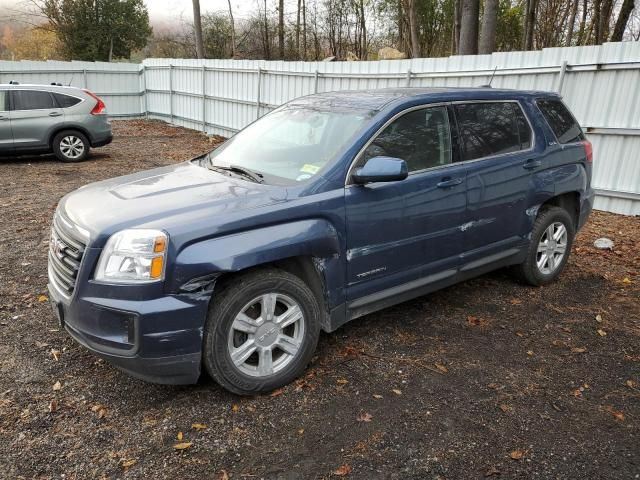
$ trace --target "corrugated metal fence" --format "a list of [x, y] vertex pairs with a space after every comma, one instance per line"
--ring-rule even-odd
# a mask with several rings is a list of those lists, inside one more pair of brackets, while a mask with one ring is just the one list
[[229, 136], [277, 106], [299, 96], [322, 91], [409, 86], [476, 86], [488, 83], [495, 68], [494, 87], [560, 91], [586, 131], [594, 146], [594, 184], [598, 193], [596, 208], [626, 214], [640, 215], [640, 42], [624, 42], [587, 47], [552, 48], [540, 51], [495, 53], [491, 55], [366, 62], [301, 62], [222, 60], [146, 59], [142, 65], [77, 62], [0, 62], [0, 81], [16, 80], [42, 82], [60, 81], [88, 87], [104, 97], [111, 113], [120, 116], [146, 115], [210, 133]]

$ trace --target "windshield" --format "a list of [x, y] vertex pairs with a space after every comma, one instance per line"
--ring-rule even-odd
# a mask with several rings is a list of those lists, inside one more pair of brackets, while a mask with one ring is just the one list
[[364, 125], [374, 112], [353, 110], [335, 110], [331, 111], [302, 106], [286, 106], [263, 117], [240, 132], [209, 154], [209, 167], [231, 169], [236, 172], [244, 170], [256, 175], [268, 183], [289, 185], [308, 180], [320, 172]]

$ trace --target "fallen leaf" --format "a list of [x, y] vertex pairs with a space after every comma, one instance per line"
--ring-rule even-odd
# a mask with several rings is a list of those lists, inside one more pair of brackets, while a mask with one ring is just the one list
[[467, 319], [467, 323], [471, 326], [485, 326], [489, 325], [490, 322], [488, 320], [480, 318], [473, 316], [468, 316]]
[[337, 384], [344, 385], [349, 383], [350, 382], [346, 379], [342, 378], [343, 379], [338, 379], [336, 382]]
[[304, 433], [305, 429], [303, 428], [302, 428], [298, 430], [298, 434], [301, 435]]
[[530, 350], [526, 352], [528, 356], [533, 356], [534, 354], [535, 353], [531, 350]]
[[199, 430], [203, 430], [207, 428], [207, 425], [205, 424], [197, 423], [193, 423], [191, 427], [196, 430], [201, 431]]
[[515, 449], [517, 450], [513, 450], [510, 454], [510, 458], [514, 460], [520, 460], [525, 457], [528, 451], [520, 449]]
[[52, 357], [53, 357], [55, 361], [58, 361], [60, 357], [61, 353], [60, 351], [55, 349], [51, 349], [50, 353]]
[[272, 397], [276, 397], [281, 395], [284, 393], [284, 389], [282, 387], [271, 392], [269, 396]]
[[579, 389], [575, 389], [572, 393], [574, 397], [581, 397], [582, 395], [582, 391]]
[[571, 352], [574, 353], [583, 353], [587, 351], [588, 350], [584, 347], [573, 347], [575, 348], [571, 348]]
[[612, 407], [611, 408], [610, 406], [605, 409], [618, 421], [623, 421], [625, 417], [623, 412], [616, 410]]
[[136, 464], [138, 460], [134, 459], [126, 459], [122, 461], [121, 466], [126, 469]]
[[56, 400], [54, 399], [50, 401], [49, 408], [49, 412], [52, 413], [58, 410], [58, 405]]
[[107, 414], [108, 410], [106, 406], [99, 404], [97, 404], [92, 407], [91, 406], [91, 411], [97, 414], [98, 418], [100, 419], [104, 418]]
[[597, 314], [595, 318], [596, 321], [598, 322], [602, 322], [602, 316], [599, 314]]
[[493, 466], [488, 469], [487, 470], [484, 475], [485, 477], [489, 477], [495, 475], [500, 475], [501, 472], [494, 466]]
[[359, 414], [356, 421], [363, 422], [371, 422], [373, 417], [372, 416], [372, 415], [366, 412]]
[[628, 380], [624, 383], [630, 388], [635, 388], [637, 385], [637, 383], [632, 380]]
[[504, 404], [502, 404], [498, 407], [505, 413], [506, 413], [512, 410], [512, 407], [508, 405]]
[[176, 437], [178, 441], [182, 441], [183, 439], [183, 432], [180, 431], [178, 432]]
[[48, 298], [46, 295], [40, 295], [38, 298], [38, 300], [40, 303], [45, 302], [49, 299]]
[[239, 411], [240, 409], [239, 405], [237, 404], [232, 404], [232, 408], [231, 409], [233, 413], [234, 411], [234, 413]]
[[513, 305], [518, 305], [522, 304], [522, 300], [515, 298], [514, 298], [510, 300], [510, 303]]
[[52, 387], [52, 388], [54, 391], [58, 391], [61, 390], [62, 386], [60, 381], [56, 381]]
[[515, 332], [515, 336], [516, 334], [518, 337], [522, 337], [525, 335], [521, 332]]
[[384, 397], [381, 395], [377, 394], [373, 394], [373, 398], [377, 399], [381, 399]]
[[219, 475], [218, 480], [229, 480], [229, 476], [226, 470], [221, 470]]
[[624, 277], [624, 280], [623, 278], [622, 283], [627, 284], [631, 284], [632, 282], [630, 278], [628, 277]]
[[597, 331], [598, 335], [603, 336], [603, 337], [607, 335], [607, 334], [604, 330], [600, 329], [597, 329]]
[[352, 467], [348, 464], [344, 464], [337, 468], [333, 473], [338, 476], [345, 476], [349, 475], [352, 471]]
[[437, 369], [443, 373], [447, 373], [448, 371], [447, 367], [440, 363], [436, 363], [434, 364]]
[[49, 346], [49, 344], [44, 342], [36, 341], [35, 343], [36, 347], [41, 348], [43, 348]]
[[392, 392], [397, 395], [402, 395], [402, 391], [398, 389], [392, 389]]
[[174, 445], [174, 449], [179, 450], [183, 450], [188, 449], [192, 446], [192, 442], [181, 442], [183, 443], [178, 443]]

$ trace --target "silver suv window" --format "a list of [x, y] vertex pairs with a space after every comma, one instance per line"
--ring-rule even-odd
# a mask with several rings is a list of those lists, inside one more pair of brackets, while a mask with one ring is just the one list
[[49, 109], [58, 108], [58, 107], [53, 96], [50, 92], [33, 90], [16, 90], [11, 91], [12, 99], [12, 110], [26, 110]]
[[63, 108], [67, 108], [75, 105], [82, 101], [81, 99], [76, 97], [55, 92], [54, 91], [53, 95], [59, 107]]

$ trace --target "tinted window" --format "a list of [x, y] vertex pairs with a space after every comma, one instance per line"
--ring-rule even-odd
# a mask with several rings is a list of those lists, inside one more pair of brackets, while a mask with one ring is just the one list
[[463, 160], [469, 160], [518, 151], [529, 148], [531, 144], [531, 131], [523, 112], [516, 102], [481, 102], [479, 103], [461, 104], [455, 106], [459, 130], [463, 149], [462, 156]]
[[58, 104], [62, 108], [67, 108], [77, 104], [81, 101], [80, 99], [75, 97], [63, 94], [57, 93], [53, 93], [54, 97]]
[[57, 108], [57, 105], [54, 100], [52, 95], [48, 92], [40, 91], [17, 90], [19, 91], [12, 91], [13, 110], [23, 110], [46, 109]]
[[537, 104], [560, 143], [569, 143], [583, 140], [584, 136], [578, 124], [565, 106], [560, 100], [552, 99], [537, 100]]
[[362, 163], [370, 158], [377, 156], [388, 156], [402, 159], [406, 161], [409, 171], [415, 171], [437, 166], [445, 165], [451, 163], [451, 143], [448, 116], [446, 107], [433, 107], [413, 111], [402, 116], [386, 127], [366, 149]]

